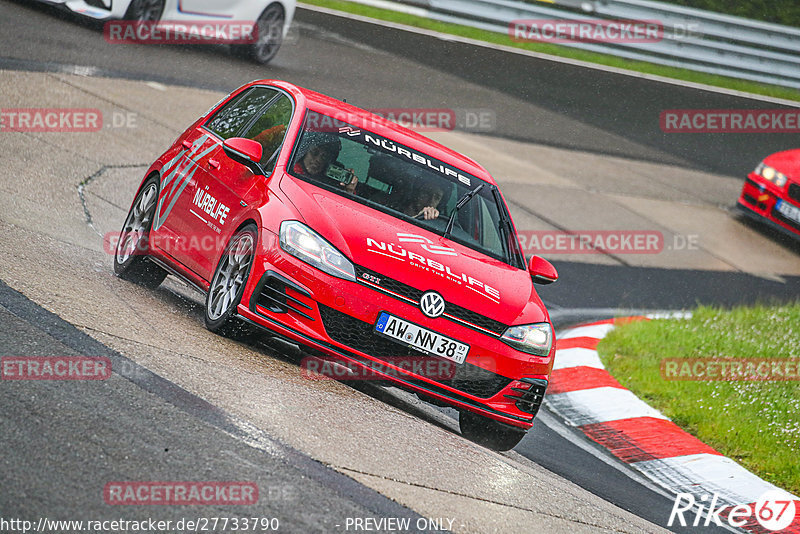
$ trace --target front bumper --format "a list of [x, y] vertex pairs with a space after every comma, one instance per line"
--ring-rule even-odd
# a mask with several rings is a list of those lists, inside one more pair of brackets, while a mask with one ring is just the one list
[[77, 14], [101, 21], [105, 21], [113, 19], [114, 15], [110, 9], [105, 7], [102, 3], [95, 0], [39, 0], [40, 2], [61, 7]]
[[[385, 282], [389, 278], [383, 277], [386, 291], [378, 290], [366, 279], [353, 282], [332, 277], [284, 253], [277, 245], [277, 236], [264, 230], [262, 255], [258, 257], [238, 311], [248, 321], [282, 336], [369, 371], [377, 380], [384, 380], [455, 408], [468, 410], [516, 427], [530, 428], [544, 396], [552, 364], [553, 349], [549, 357], [542, 358], [519, 352], [499, 340], [503, 326], [458, 307], [452, 306], [453, 316], [430, 319], [424, 316], [403, 288]], [[465, 363], [459, 364], [420, 352], [373, 333], [374, 326], [380, 311], [386, 311], [429, 329], [470, 344], [470, 351]], [[434, 376], [414, 372], [416, 367], [402, 364], [414, 359], [437, 360], [449, 372]], [[488, 333], [493, 329], [500, 330], [500, 334]]]
[[737, 205], [740, 210], [749, 216], [795, 238], [800, 238], [800, 222], [792, 220], [786, 217], [776, 209], [778, 200], [800, 207], [800, 202], [786, 197], [785, 191], [778, 191], [774, 186], [763, 184], [756, 175], [751, 174], [745, 181]]

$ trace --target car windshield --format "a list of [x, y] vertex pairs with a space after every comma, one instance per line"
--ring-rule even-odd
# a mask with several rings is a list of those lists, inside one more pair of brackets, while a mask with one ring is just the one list
[[[520, 268], [520, 256], [513, 230], [494, 186], [428, 155], [418, 152], [387, 138], [353, 126], [340, 120], [309, 110], [306, 115], [303, 130], [294, 148], [292, 160], [288, 168], [292, 175], [439, 234], [501, 261]], [[457, 203], [468, 193], [477, 189], [481, 184], [485, 185], [466, 203], [456, 210]], [[447, 231], [452, 216], [451, 230]]]

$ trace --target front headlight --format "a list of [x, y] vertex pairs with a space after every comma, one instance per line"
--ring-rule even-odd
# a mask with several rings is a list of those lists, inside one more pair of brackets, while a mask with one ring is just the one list
[[280, 228], [280, 245], [283, 250], [303, 261], [333, 276], [353, 281], [356, 281], [354, 266], [345, 256], [318, 234], [305, 225], [297, 221], [283, 221]]
[[779, 187], [783, 187], [787, 183], [787, 178], [785, 174], [779, 172], [774, 168], [765, 164], [763, 162], [756, 168], [755, 173]]
[[553, 337], [552, 332], [552, 326], [548, 323], [535, 323], [537, 324], [521, 325], [509, 327], [502, 336], [502, 341], [516, 349], [527, 353], [546, 357], [551, 350]]

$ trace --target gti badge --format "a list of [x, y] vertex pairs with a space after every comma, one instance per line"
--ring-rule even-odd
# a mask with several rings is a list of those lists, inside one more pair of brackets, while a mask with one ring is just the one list
[[436, 318], [442, 315], [445, 309], [445, 302], [442, 296], [438, 293], [434, 291], [428, 291], [423, 294], [420, 301], [420, 309], [425, 315], [431, 318]]

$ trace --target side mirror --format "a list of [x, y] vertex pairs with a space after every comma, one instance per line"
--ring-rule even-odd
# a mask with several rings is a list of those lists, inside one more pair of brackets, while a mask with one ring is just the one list
[[558, 273], [554, 266], [548, 261], [541, 257], [533, 255], [528, 266], [528, 270], [532, 278], [534, 283], [543, 285], [550, 284], [558, 280]]
[[227, 156], [235, 161], [244, 165], [253, 171], [254, 174], [264, 174], [263, 170], [260, 163], [263, 153], [262, 145], [256, 141], [249, 139], [237, 137], [233, 137], [224, 141], [223, 148]]

